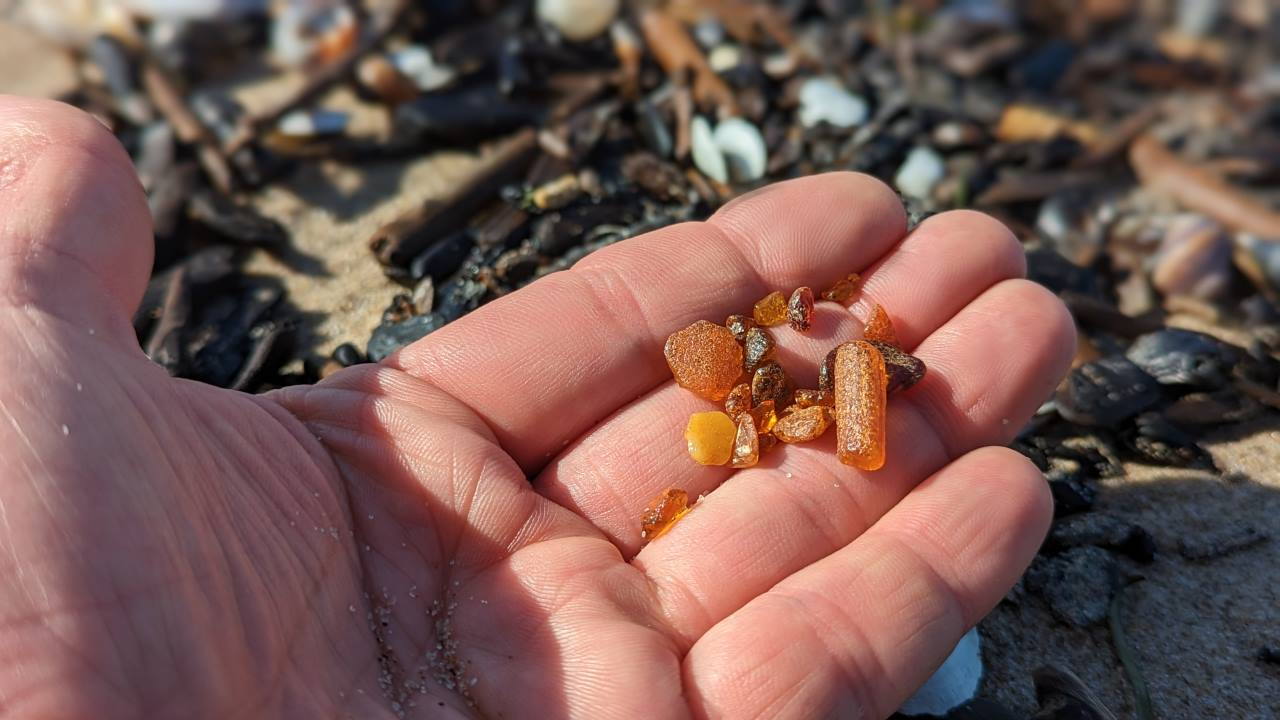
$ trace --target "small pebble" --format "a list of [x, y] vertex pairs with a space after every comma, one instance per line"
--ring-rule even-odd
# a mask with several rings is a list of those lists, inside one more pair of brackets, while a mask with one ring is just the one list
[[387, 58], [398, 71], [408, 78], [423, 92], [440, 89], [449, 85], [456, 79], [458, 73], [449, 67], [436, 64], [429, 49], [420, 45], [410, 45], [388, 53]]
[[868, 106], [864, 99], [849, 92], [839, 81], [829, 77], [816, 77], [805, 81], [800, 90], [799, 97], [800, 104], [799, 117], [801, 124], [806, 127], [813, 127], [824, 122], [839, 128], [850, 128], [864, 123], [868, 115]]
[[620, 0], [538, 0], [536, 7], [537, 17], [560, 32], [566, 39], [576, 42], [589, 40], [603, 33], [618, 14], [620, 4]]
[[923, 146], [916, 146], [909, 152], [906, 159], [895, 175], [894, 184], [905, 195], [923, 199], [928, 198], [934, 187], [944, 177], [946, 169], [943, 159], [933, 149]]
[[692, 158], [695, 165], [703, 174], [719, 183], [727, 183], [729, 178], [729, 171], [724, 155], [718, 146], [713, 132], [710, 125], [706, 119], [700, 116], [696, 116], [691, 120], [690, 133]]
[[343, 112], [324, 110], [297, 110], [286, 115], [279, 120], [277, 127], [279, 133], [288, 137], [305, 138], [339, 134], [345, 131], [350, 116]]

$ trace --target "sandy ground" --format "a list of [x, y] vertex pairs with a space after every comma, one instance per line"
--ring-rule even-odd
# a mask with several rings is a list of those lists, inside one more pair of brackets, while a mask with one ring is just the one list
[[[1156, 539], [1159, 551], [1154, 564], [1125, 566], [1145, 579], [1126, 590], [1125, 624], [1149, 687], [1158, 718], [1280, 718], [1280, 668], [1261, 664], [1253, 658], [1262, 644], [1280, 645], [1280, 537], [1232, 555], [1200, 563], [1187, 562], [1175, 550], [1180, 539], [1246, 524], [1280, 536], [1280, 412], [1245, 425], [1218, 431], [1206, 443], [1224, 475], [1129, 465], [1127, 476], [1105, 481], [1096, 509], [1144, 526]], [[304, 313], [303, 340], [315, 353], [325, 354], [341, 341], [352, 340], [362, 347], [390, 298], [403, 289], [385, 279], [365, 244], [373, 230], [402, 211], [449, 189], [476, 160], [467, 154], [445, 153], [403, 162], [379, 162], [356, 168], [329, 163], [309, 167], [251, 199], [258, 207], [291, 229], [298, 254], [281, 260], [263, 254], [250, 260], [248, 271], [282, 275], [293, 303]], [[1133, 703], [1105, 625], [1080, 631], [1057, 622], [1037, 596], [1016, 592], [981, 624], [987, 670], [981, 692], [1030, 715], [1036, 707], [1030, 671], [1050, 663], [1069, 669], [1084, 679], [1121, 718], [1133, 716]], [[0, 23], [0, 92], [55, 97], [74, 86], [75, 65], [31, 33]], [[236, 91], [250, 108], [270, 100], [281, 88], [251, 85]], [[379, 132], [379, 117], [358, 116], [357, 124], [371, 133]], [[350, 103], [350, 97], [338, 92], [328, 100], [332, 107]]]

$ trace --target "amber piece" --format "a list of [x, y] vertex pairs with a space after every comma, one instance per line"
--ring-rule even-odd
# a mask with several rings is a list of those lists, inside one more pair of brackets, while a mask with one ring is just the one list
[[926, 371], [925, 363], [918, 358], [894, 346], [878, 341], [869, 341], [881, 354], [886, 367], [887, 379], [887, 393], [891, 394], [897, 391], [908, 389], [922, 379]]
[[736, 340], [741, 343], [745, 342], [747, 332], [752, 328], [756, 327], [756, 323], [752, 317], [740, 314], [729, 315], [724, 324], [733, 334]]
[[884, 360], [874, 346], [864, 340], [840, 345], [837, 349], [834, 367], [835, 401], [834, 409], [837, 428], [837, 453], [841, 462], [864, 470], [876, 470], [883, 466], [885, 459], [887, 377]]
[[892, 322], [887, 313], [881, 305], [877, 303], [873, 307], [864, 328], [863, 339], [869, 341], [880, 341], [896, 347], [900, 347]]
[[777, 405], [786, 405], [791, 389], [791, 382], [785, 371], [778, 363], [771, 361], [757, 368], [752, 378], [751, 388], [753, 400], [757, 405], [771, 399]]
[[860, 277], [857, 273], [850, 273], [847, 277], [836, 281], [832, 286], [821, 293], [822, 299], [839, 303], [844, 304], [856, 294]]
[[772, 433], [759, 435], [759, 456], [763, 457], [770, 450], [778, 444], [778, 440]]
[[687, 491], [676, 488], [670, 488], [662, 493], [650, 503], [641, 516], [641, 537], [647, 542], [655, 539], [669, 530], [681, 518], [689, 511]]
[[758, 405], [745, 412], [751, 416], [757, 430], [758, 434], [764, 435], [769, 433], [774, 427], [778, 420], [775, 402], [771, 400], [765, 400]]
[[833, 406], [834, 399], [831, 391], [808, 389], [796, 389], [793, 395], [793, 403], [800, 409], [818, 405], [829, 407]]
[[799, 332], [805, 332], [811, 327], [814, 305], [814, 297], [812, 289], [807, 286], [801, 286], [795, 290], [788, 301], [787, 310], [787, 320], [791, 327]]
[[730, 417], [735, 419], [743, 412], [749, 411], [753, 405], [750, 385], [747, 383], [740, 383], [731, 390], [725, 401], [725, 411]]
[[743, 468], [753, 466], [758, 462], [760, 445], [759, 436], [754, 421], [749, 413], [745, 413], [739, 417], [730, 465], [735, 468]]
[[781, 442], [792, 443], [808, 442], [816, 439], [826, 432], [833, 418], [831, 409], [820, 405], [815, 405], [789, 414], [780, 419], [774, 428], [773, 433]]
[[820, 391], [830, 392], [834, 393], [834, 365], [837, 352], [838, 346], [830, 351], [825, 357], [820, 367], [818, 382]]
[[670, 335], [665, 344], [664, 353], [675, 380], [681, 386], [704, 398], [714, 401], [722, 401], [736, 383], [742, 372], [743, 351], [727, 328], [704, 320], [695, 323]]
[[750, 374], [763, 363], [772, 359], [774, 355], [776, 344], [768, 330], [758, 327], [753, 327], [747, 331], [744, 344], [744, 369]]
[[717, 411], [710, 411], [692, 414], [686, 427], [685, 434], [689, 455], [697, 462], [704, 465], [723, 465], [728, 462], [731, 456], [736, 427], [735, 420], [725, 413]]
[[786, 297], [780, 291], [774, 291], [756, 303], [753, 309], [753, 318], [758, 325], [768, 327], [780, 325], [786, 322], [788, 310]]

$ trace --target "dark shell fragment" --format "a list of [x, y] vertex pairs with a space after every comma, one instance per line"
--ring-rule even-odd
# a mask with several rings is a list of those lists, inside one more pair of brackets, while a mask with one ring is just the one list
[[1071, 372], [1059, 388], [1055, 396], [1059, 413], [1068, 420], [1084, 425], [1114, 427], [1123, 421], [1153, 406], [1163, 398], [1156, 380], [1124, 357], [1112, 356], [1082, 365]]
[[1224, 343], [1206, 334], [1175, 328], [1167, 328], [1138, 337], [1126, 353], [1126, 357], [1153, 377], [1161, 384], [1172, 385], [1188, 385], [1206, 388], [1218, 388], [1225, 384], [1235, 361], [1235, 353]]

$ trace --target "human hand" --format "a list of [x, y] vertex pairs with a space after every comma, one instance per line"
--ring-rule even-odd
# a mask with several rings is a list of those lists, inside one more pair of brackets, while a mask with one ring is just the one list
[[[1052, 294], [1022, 279], [1024, 256], [1010, 232], [986, 216], [961, 211], [932, 217], [906, 238], [902, 209], [891, 191], [865, 175], [831, 174], [774, 185], [731, 204], [706, 223], [685, 223], [621, 243], [475, 311], [380, 364], [352, 367], [319, 384], [256, 397], [168, 377], [139, 351], [129, 319], [145, 285], [152, 243], [146, 206], [124, 152], [94, 120], [63, 105], [0, 97], [0, 590], [0, 704], [17, 717], [303, 717], [883, 717], [930, 675], [962, 633], [994, 605], [1033, 556], [1049, 522], [1050, 496], [1034, 465], [1000, 445], [1008, 442], [1064, 373], [1075, 341], [1070, 319]], [[777, 331], [780, 360], [810, 388], [825, 350], [856, 335], [871, 301], [889, 308], [902, 343], [929, 364], [927, 378], [890, 402], [887, 466], [868, 474], [838, 464], [831, 439], [777, 448], [750, 470], [697, 466], [686, 457], [681, 434], [689, 413], [710, 405], [672, 385], [661, 351], [666, 335], [696, 319], [720, 320], [774, 289], [825, 285], [852, 270], [864, 274], [863, 292], [851, 310], [820, 302], [809, 334]], [[637, 518], [649, 499], [671, 485], [708, 496], [670, 532], [642, 549]]]

